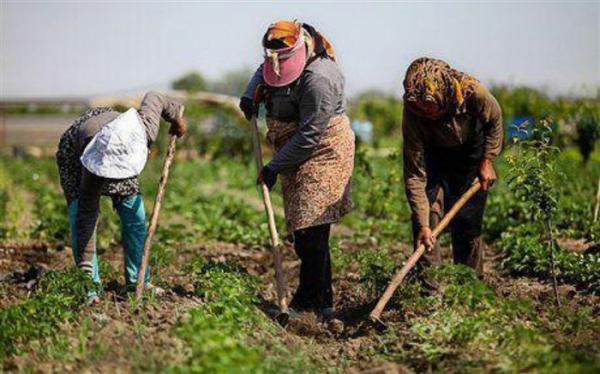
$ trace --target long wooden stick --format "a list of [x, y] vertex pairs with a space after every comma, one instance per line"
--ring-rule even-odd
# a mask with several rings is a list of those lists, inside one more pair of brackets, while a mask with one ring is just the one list
[[[398, 273], [394, 277], [375, 307], [370, 314], [371, 320], [379, 321], [382, 312], [397, 288], [411, 269], [415, 266], [417, 262], [425, 252], [425, 245], [421, 244]], [[479, 180], [470, 187], [452, 207], [436, 227], [432, 230], [432, 234], [435, 238], [445, 229], [458, 212], [465, 204], [481, 187]]]
[[159, 214], [162, 203], [165, 190], [169, 175], [170, 167], [173, 161], [175, 153], [177, 136], [171, 135], [167, 152], [163, 165], [162, 174], [160, 179], [153, 209], [150, 219], [148, 233], [145, 239], [141, 263], [138, 271], [135, 295], [136, 299], [140, 299], [143, 291], [146, 271], [148, 263], [153, 237], [157, 227]]
[[[261, 183], [260, 187], [267, 218], [269, 231], [271, 239], [272, 253], [274, 258], [274, 262], [276, 281], [276, 289], [278, 300], [278, 305], [280, 309], [280, 313], [287, 315], [288, 311], [286, 292], [286, 281], [282, 265], [282, 256], [280, 248], [279, 238], [275, 223], [275, 220], [269, 190], [265, 183]], [[260, 172], [263, 167], [263, 160], [258, 128], [258, 122], [257, 115], [254, 115], [251, 120], [251, 124], [253, 135], [254, 150], [257, 172]]]

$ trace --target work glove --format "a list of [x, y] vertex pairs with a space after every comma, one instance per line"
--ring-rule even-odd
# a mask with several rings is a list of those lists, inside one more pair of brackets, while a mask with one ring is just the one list
[[267, 165], [265, 165], [260, 172], [257, 179], [257, 184], [260, 184], [265, 183], [269, 190], [271, 190], [275, 184], [277, 180], [277, 173], [276, 173]]
[[171, 126], [169, 132], [172, 135], [174, 135], [180, 138], [186, 133], [187, 125], [187, 123], [183, 115], [184, 109], [183, 105], [181, 107], [178, 118], [172, 120], [171, 122]]
[[241, 97], [239, 104], [239, 107], [244, 114], [245, 118], [249, 121], [252, 117], [252, 116], [258, 113], [258, 107], [259, 106], [254, 103], [253, 99], [246, 97]]
[[487, 191], [489, 187], [493, 185], [497, 178], [497, 176], [491, 161], [488, 159], [483, 159], [480, 165], [478, 177], [480, 181], [482, 190]]
[[414, 244], [416, 250], [421, 244], [424, 244], [426, 251], [431, 251], [435, 244], [436, 239], [433, 235], [432, 230], [427, 226], [422, 226], [419, 231]]

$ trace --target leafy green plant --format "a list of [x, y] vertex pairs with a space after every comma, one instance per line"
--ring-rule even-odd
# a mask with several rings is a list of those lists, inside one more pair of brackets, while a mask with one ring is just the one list
[[[216, 193], [210, 196], [200, 196], [194, 201], [192, 206], [185, 215], [190, 217], [194, 223], [194, 228], [197, 232], [208, 238], [218, 240], [235, 243], [258, 244], [267, 244], [268, 236], [264, 233], [268, 233], [264, 217], [264, 213], [253, 208], [236, 198], [223, 194]], [[278, 227], [283, 227], [281, 217], [278, 217]]]
[[20, 227], [24, 222], [23, 216], [24, 210], [29, 208], [26, 203], [26, 192], [15, 183], [11, 177], [9, 170], [4, 167], [0, 167], [0, 239], [7, 240], [19, 239], [28, 234], [28, 227]]
[[393, 275], [396, 268], [396, 262], [390, 255], [389, 251], [381, 249], [379, 250], [370, 250], [358, 251], [356, 254], [356, 260], [359, 265], [360, 284], [367, 292], [370, 297], [378, 297], [389, 283]]
[[552, 138], [552, 129], [547, 122], [542, 122], [537, 126], [533, 127], [531, 140], [518, 141], [511, 155], [507, 159], [510, 169], [509, 184], [517, 199], [523, 201], [531, 213], [532, 218], [542, 224], [541, 232], [547, 237], [550, 258], [552, 279], [557, 306], [560, 306], [554, 259], [555, 235], [555, 219], [558, 206], [559, 193], [558, 189], [560, 173], [556, 165], [556, 161], [559, 149], [551, 144]]
[[[174, 372], [206, 372], [215, 373], [238, 372], [301, 372], [315, 370], [315, 366], [298, 351], [294, 352], [289, 348], [280, 347], [279, 358], [266, 354], [265, 345], [278, 345], [278, 338], [274, 333], [274, 327], [257, 308], [258, 302], [256, 295], [258, 288], [257, 281], [242, 268], [234, 263], [206, 262], [197, 259], [191, 263], [188, 269], [195, 270], [195, 293], [203, 299], [203, 304], [192, 311], [178, 326], [176, 332], [190, 347], [191, 353], [184, 365], [174, 368]], [[258, 334], [259, 329], [263, 332], [263, 336]]]
[[[422, 296], [413, 292], [411, 298], [402, 298], [400, 314], [406, 317], [401, 324], [387, 330], [373, 350], [383, 359], [396, 361], [406, 365], [416, 372], [518, 372], [524, 371], [539, 372], [593, 372], [600, 367], [596, 349], [593, 342], [577, 349], [565, 348], [560, 339], [556, 339], [547, 328], [547, 321], [532, 305], [529, 300], [498, 297], [491, 287], [478, 279], [473, 270], [463, 265], [445, 265], [429, 269], [429, 275], [440, 283], [443, 291], [431, 296]], [[588, 308], [575, 315], [551, 315], [557, 325], [566, 326], [577, 336], [581, 324], [593, 329], [600, 327]]]
[[381, 242], [387, 242], [410, 241], [412, 235], [409, 209], [408, 204], [402, 202], [404, 193], [401, 170], [402, 162], [400, 152], [396, 150], [385, 157], [370, 155], [366, 148], [361, 148], [357, 150], [353, 183], [353, 198], [355, 205], [355, 213], [346, 217], [343, 222], [351, 227], [362, 236], [367, 236]]
[[43, 183], [39, 183], [31, 186], [37, 194], [36, 205], [36, 209], [38, 213], [38, 219], [34, 225], [32, 236], [42, 241], [49, 241], [66, 243], [69, 236], [69, 227], [68, 216], [66, 210], [66, 205], [64, 197], [49, 185]]
[[0, 354], [1, 359], [19, 352], [19, 349], [34, 339], [51, 338], [56, 332], [60, 323], [68, 319], [75, 318], [75, 313], [85, 303], [88, 291], [96, 288], [90, 277], [76, 268], [68, 271], [51, 271], [45, 274], [41, 279], [34, 295], [22, 303], [13, 305], [0, 311]]
[[[548, 246], [539, 241], [539, 228], [531, 224], [525, 224], [513, 228], [503, 233], [499, 243], [506, 255], [501, 264], [503, 268], [516, 275], [524, 275], [545, 278], [551, 276], [551, 264]], [[575, 253], [564, 250], [559, 250], [554, 254], [556, 277], [562, 282], [573, 284], [592, 293], [600, 294], [600, 252]]]

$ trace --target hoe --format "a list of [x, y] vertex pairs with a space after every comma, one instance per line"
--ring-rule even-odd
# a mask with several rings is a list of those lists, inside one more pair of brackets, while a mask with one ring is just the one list
[[173, 161], [175, 153], [177, 136], [173, 134], [170, 139], [166, 157], [163, 166], [161, 177], [159, 183], [158, 189], [150, 219], [148, 234], [145, 239], [141, 264], [138, 272], [135, 297], [138, 301], [141, 298], [144, 282], [145, 275], [149, 258], [150, 250], [152, 243], [153, 237], [157, 227], [159, 212], [161, 207], [165, 189], [169, 175], [170, 167]]
[[[270, 197], [270, 193], [268, 188], [264, 182], [260, 184], [263, 201], [266, 213], [271, 242], [272, 252], [274, 261], [277, 298], [278, 298], [279, 313], [275, 316], [275, 320], [279, 322], [282, 326], [286, 325], [289, 319], [289, 315], [286, 296], [286, 282], [282, 264], [282, 256], [279, 238], [275, 223], [274, 214]], [[258, 112], [251, 117], [251, 124], [253, 135], [254, 149], [257, 173], [263, 168], [263, 159], [259, 135], [258, 124]], [[256, 91], [254, 99], [255, 105], [259, 102], [263, 87], [259, 86]]]
[[[425, 252], [425, 245], [421, 244], [407, 261], [400, 271], [395, 275], [376, 305], [370, 314], [371, 321], [381, 326], [385, 326], [380, 317], [383, 310], [396, 290], [402, 282], [408, 273], [416, 264], [419, 259]], [[458, 212], [466, 203], [481, 187], [480, 183], [476, 181], [460, 198], [452, 207], [438, 224], [432, 231], [433, 236], [436, 237], [445, 229]]]

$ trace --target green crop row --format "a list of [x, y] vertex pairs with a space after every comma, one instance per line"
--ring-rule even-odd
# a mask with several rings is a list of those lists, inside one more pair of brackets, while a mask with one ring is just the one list
[[[267, 244], [268, 238], [261, 198], [255, 187], [255, 171], [251, 159], [246, 160], [217, 158], [210, 160], [197, 159], [176, 161], [172, 170], [161, 214], [157, 244], [197, 243], [210, 240], [256, 245]], [[54, 244], [68, 244], [69, 232], [66, 203], [59, 187], [56, 167], [53, 160], [22, 159], [18, 160], [2, 158], [0, 162], [0, 172], [3, 177], [0, 186], [0, 212], [3, 218], [0, 224], [0, 239], [5, 240], [39, 240]], [[371, 149], [360, 147], [356, 156], [353, 188], [354, 212], [342, 220], [341, 224], [347, 227], [352, 239], [358, 242], [373, 242], [386, 247], [411, 242], [411, 220], [402, 180], [402, 158], [400, 150], [396, 149], [386, 156], [379, 155]], [[600, 176], [600, 154], [594, 153], [585, 168], [577, 152], [567, 148], [559, 154], [557, 166], [565, 176], [561, 181], [555, 224], [558, 238], [585, 239], [597, 244], [600, 231], [592, 221], [597, 181]], [[516, 234], [513, 228], [530, 223], [534, 217], [522, 200], [516, 198], [507, 183], [509, 173], [504, 157], [512, 152], [509, 147], [496, 164], [500, 179], [490, 192], [483, 230], [491, 246], [504, 233]], [[118, 222], [108, 199], [103, 199], [98, 232], [100, 250], [119, 242]], [[151, 209], [162, 164], [162, 158], [151, 159], [141, 178], [148, 213]], [[277, 211], [281, 211], [282, 200], [277, 186], [272, 195]], [[286, 234], [282, 216], [278, 213], [277, 220], [281, 235]], [[517, 243], [511, 243], [511, 252], [527, 253], [527, 248], [516, 251]]]
[[[503, 268], [516, 275], [536, 276], [542, 279], [549, 279], [551, 270], [550, 255], [547, 246], [539, 236], [538, 230], [532, 224], [518, 226], [511, 229], [502, 234], [499, 245], [506, 255], [501, 264]], [[558, 251], [555, 256], [557, 279], [562, 283], [574, 284], [593, 293], [600, 294], [600, 251], [579, 253], [562, 249]]]
[[12, 305], [0, 311], [0, 361], [12, 354], [19, 353], [19, 349], [35, 339], [50, 338], [57, 332], [60, 324], [67, 320], [75, 318], [77, 312], [86, 300], [87, 291], [96, 288], [89, 276], [74, 268], [68, 271], [49, 271], [41, 279], [34, 294], [23, 302]]
[[[532, 372], [556, 373], [575, 372], [594, 372], [600, 369], [598, 349], [594, 342], [593, 335], [600, 327], [598, 319], [594, 317], [592, 308], [582, 308], [575, 313], [558, 313], [551, 311], [540, 312], [529, 300], [497, 297], [492, 288], [477, 279], [473, 271], [461, 265], [448, 265], [430, 270], [431, 276], [441, 284], [443, 291], [432, 296], [421, 296], [416, 285], [404, 287], [399, 298], [403, 302], [398, 306], [405, 319], [402, 323], [409, 328], [388, 328], [378, 345], [367, 350], [369, 354], [377, 354], [388, 360], [393, 360], [408, 366], [417, 372]], [[568, 335], [570, 343], [568, 348], [563, 345], [562, 340], [554, 335], [558, 330], [559, 334]]]
[[193, 273], [195, 290], [195, 294], [203, 299], [202, 305], [194, 309], [179, 324], [175, 333], [189, 345], [190, 350], [186, 363], [171, 370], [175, 372], [192, 372], [225, 373], [231, 372], [298, 373], [313, 371], [319, 368], [319, 363], [305, 355], [299, 347], [290, 346], [288, 342], [284, 342], [277, 332], [279, 327], [273, 324], [258, 307], [260, 302], [257, 297], [258, 287], [256, 279], [248, 274], [244, 269], [233, 263], [206, 262], [198, 260], [190, 264], [187, 271]]

